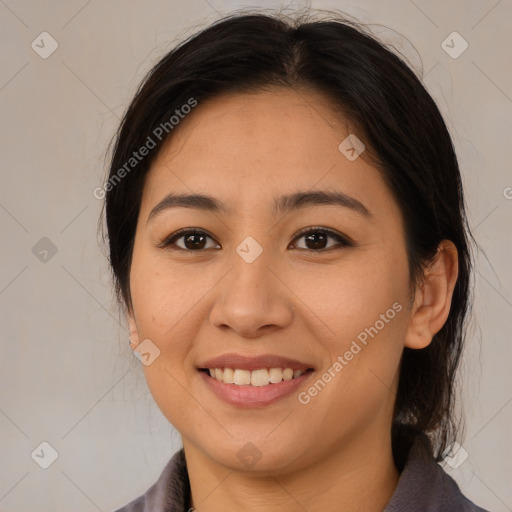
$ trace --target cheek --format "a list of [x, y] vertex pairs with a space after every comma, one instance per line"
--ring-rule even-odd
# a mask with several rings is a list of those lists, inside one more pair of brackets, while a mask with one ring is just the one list
[[355, 253], [341, 264], [327, 268], [322, 272], [314, 271], [303, 273], [300, 280], [295, 279], [294, 291], [308, 307], [303, 309], [305, 315], [310, 319], [311, 331], [330, 356], [322, 371], [327, 371], [331, 367], [331, 372], [323, 379], [331, 382], [325, 387], [330, 389], [328, 393], [321, 392], [327, 408], [330, 402], [338, 411], [348, 406], [353, 406], [371, 409], [379, 406], [393, 388], [403, 348], [403, 342], [408, 321], [407, 309], [409, 279], [405, 252], [372, 253], [372, 251]]
[[[326, 334], [317, 338], [330, 357], [315, 379], [300, 397], [300, 404], [322, 418], [322, 429], [333, 432], [353, 430], [372, 423], [375, 419], [391, 413], [394, 401], [407, 318], [406, 304], [397, 292], [392, 279], [382, 278], [383, 274], [347, 269], [346, 274], [340, 272], [337, 281], [340, 285], [333, 285], [334, 277], [323, 280], [325, 296], [307, 295], [329, 329], [314, 329], [313, 335], [322, 332]], [[303, 281], [304, 289], [308, 289], [307, 281]], [[310, 313], [311, 322], [316, 321]]]
[[159, 381], [163, 384], [170, 379], [168, 372], [175, 373], [174, 366], [186, 356], [186, 346], [180, 342], [176, 334], [180, 326], [180, 320], [185, 317], [189, 301], [181, 291], [180, 279], [179, 274], [175, 273], [172, 278], [165, 271], [161, 264], [141, 249], [136, 246], [133, 255], [130, 276], [130, 285], [132, 301], [140, 341], [148, 339], [158, 347], [160, 354], [151, 365], [143, 367], [149, 387], [158, 393], [158, 386], [152, 386], [155, 382]]
[[177, 264], [169, 261], [164, 254], [155, 255], [141, 249], [134, 251], [130, 279], [133, 306], [135, 311], [140, 334], [146, 337], [154, 337], [162, 342], [166, 338], [172, 339], [175, 330], [179, 330], [183, 326], [182, 321], [190, 311], [194, 312], [201, 296], [205, 295], [212, 285], [209, 281], [208, 274], [195, 267], [191, 270], [186, 262]]
[[140, 339], [150, 339], [160, 349], [160, 356], [149, 365], [142, 367], [148, 387], [156, 403], [166, 418], [180, 431], [189, 431], [205, 420], [201, 415], [205, 412], [197, 407], [188, 390], [188, 385], [192, 364], [190, 360], [191, 348], [201, 326], [197, 320], [207, 314], [201, 299], [213, 285], [198, 272], [186, 271], [185, 264], [180, 268], [153, 256], [144, 258], [144, 254], [134, 254], [131, 276], [132, 298]]
[[[317, 326], [324, 339], [328, 341], [333, 349], [342, 349], [347, 340], [354, 339], [359, 333], [372, 326], [379, 320], [378, 327], [382, 327], [380, 317], [390, 310], [384, 320], [387, 332], [392, 324], [395, 329], [400, 325], [400, 332], [407, 303], [409, 282], [407, 263], [404, 254], [361, 252], [354, 253], [335, 265], [325, 265], [321, 270], [315, 265], [300, 271], [300, 280], [292, 272], [284, 279], [293, 285], [293, 291], [304, 305], [303, 312], [316, 324], [312, 327], [313, 333]], [[402, 313], [398, 316], [392, 306], [396, 302], [402, 305]]]
[[158, 405], [169, 409], [164, 413], [170, 418], [174, 411], [181, 411], [186, 405], [188, 383], [195, 370], [193, 358], [194, 343], [200, 336], [200, 331], [208, 321], [208, 296], [220, 277], [199, 264], [170, 262], [166, 256], [151, 254], [143, 248], [134, 252], [131, 274], [132, 299], [140, 339], [150, 339], [160, 349], [160, 355], [151, 365], [143, 367], [148, 386]]

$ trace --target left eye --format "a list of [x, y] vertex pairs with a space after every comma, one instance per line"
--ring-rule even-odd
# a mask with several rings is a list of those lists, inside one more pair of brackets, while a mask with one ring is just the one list
[[[305, 243], [311, 245], [308, 247], [300, 247], [300, 249], [311, 250], [317, 252], [332, 248], [333, 246], [348, 247], [353, 247], [354, 243], [349, 239], [327, 228], [317, 227], [312, 228], [307, 228], [301, 231], [294, 240], [295, 241], [303, 238], [305, 239]], [[329, 246], [324, 246], [329, 238], [337, 242]]]
[[[306, 247], [299, 247], [299, 249], [308, 250], [318, 252], [337, 246], [344, 247], [351, 247], [355, 245], [350, 239], [327, 228], [317, 227], [312, 228], [306, 228], [299, 233], [288, 247], [290, 248], [294, 242], [304, 238]], [[198, 252], [204, 249], [220, 248], [219, 244], [215, 243], [213, 245], [208, 246], [207, 239], [213, 240], [212, 236], [201, 230], [188, 228], [179, 231], [170, 236], [157, 246], [161, 248], [167, 248], [174, 246], [180, 249], [194, 252]], [[335, 240], [334, 244], [328, 245], [328, 239]], [[177, 242], [183, 240], [182, 244]]]

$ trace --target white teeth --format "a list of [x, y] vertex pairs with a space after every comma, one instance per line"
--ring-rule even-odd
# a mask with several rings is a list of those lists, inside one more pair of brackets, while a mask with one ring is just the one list
[[225, 368], [223, 372], [223, 382], [228, 383], [234, 383], [234, 370], [230, 368]]
[[287, 367], [284, 371], [283, 369], [283, 378], [286, 382], [287, 381], [292, 379], [294, 375], [294, 371], [292, 369], [288, 368]]
[[254, 386], [263, 386], [269, 384], [270, 380], [268, 371], [265, 369], [259, 369], [261, 370], [256, 370], [251, 372], [251, 384]]
[[209, 369], [209, 373], [212, 378], [224, 383], [240, 385], [251, 385], [259, 387], [271, 384], [274, 384], [300, 377], [305, 372], [302, 370], [294, 370], [290, 368], [283, 369], [279, 368], [261, 369], [252, 371], [239, 369], [224, 368], [226, 369], [217, 368], [213, 369]]
[[282, 381], [283, 379], [283, 371], [279, 368], [271, 368], [268, 373], [269, 375], [269, 379], [271, 383], [278, 383]]
[[239, 385], [246, 385], [251, 383], [251, 372], [247, 370], [235, 369], [234, 372], [234, 384]]

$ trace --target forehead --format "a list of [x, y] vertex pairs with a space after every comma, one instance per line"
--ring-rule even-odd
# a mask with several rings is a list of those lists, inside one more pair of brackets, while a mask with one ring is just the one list
[[[260, 159], [268, 164], [274, 160], [278, 163], [285, 159], [292, 161], [301, 161], [308, 160], [319, 151], [328, 151], [328, 154], [336, 155], [340, 137], [349, 129], [347, 121], [339, 115], [323, 96], [318, 94], [302, 92], [292, 89], [277, 88], [269, 91], [246, 94], [225, 94], [200, 104], [181, 122], [177, 130], [164, 146], [161, 156], [178, 157], [181, 152], [189, 153], [193, 151], [196, 157], [207, 159], [214, 154], [217, 159], [237, 158], [240, 162], [246, 154], [245, 168], [251, 165], [250, 157]], [[313, 145], [318, 150], [313, 151]]]
[[293, 89], [276, 89], [252, 94], [226, 94], [198, 104], [191, 113], [182, 120], [176, 130], [163, 146], [148, 174], [143, 197], [143, 207], [149, 208], [171, 190], [181, 193], [208, 192], [219, 196], [228, 207], [265, 201], [283, 193], [321, 188], [339, 190], [358, 198], [365, 187], [366, 191], [387, 195], [386, 187], [378, 171], [361, 158], [351, 161], [338, 148], [353, 129], [350, 124], [322, 95]]

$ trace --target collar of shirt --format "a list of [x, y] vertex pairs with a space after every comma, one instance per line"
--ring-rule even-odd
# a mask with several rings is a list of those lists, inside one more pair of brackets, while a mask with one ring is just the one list
[[[456, 511], [461, 512], [489, 512], [474, 504], [463, 495], [454, 479], [446, 473], [433, 457], [430, 441], [425, 434], [417, 434], [414, 439], [409, 449], [405, 448], [405, 463], [400, 475], [399, 481], [391, 499], [383, 512], [409, 512], [413, 511], [430, 512]], [[173, 455], [166, 465], [156, 483], [151, 486], [144, 494], [115, 512], [191, 512], [195, 510], [190, 507], [190, 487], [184, 450], [182, 449]]]

